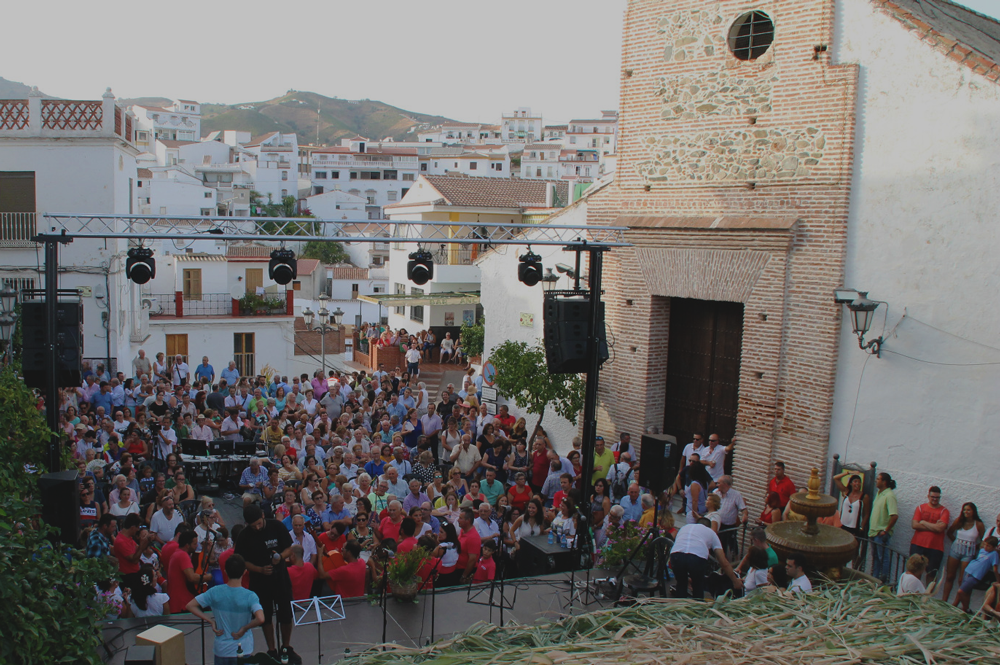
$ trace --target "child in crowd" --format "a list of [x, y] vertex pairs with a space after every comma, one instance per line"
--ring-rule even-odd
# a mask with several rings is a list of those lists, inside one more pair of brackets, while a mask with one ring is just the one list
[[496, 549], [496, 545], [493, 539], [483, 541], [481, 551], [481, 555], [474, 574], [473, 583], [490, 582], [495, 578], [496, 566], [494, 559], [494, 553]]
[[1000, 563], [1000, 555], [997, 551], [998, 538], [993, 535], [984, 539], [982, 543], [982, 548], [976, 558], [968, 564], [965, 570], [965, 575], [954, 602], [954, 605], [968, 612], [971, 593], [974, 588], [981, 582], [988, 572], [992, 569], [997, 579], [1000, 579], [1000, 571], [998, 571], [998, 563]]

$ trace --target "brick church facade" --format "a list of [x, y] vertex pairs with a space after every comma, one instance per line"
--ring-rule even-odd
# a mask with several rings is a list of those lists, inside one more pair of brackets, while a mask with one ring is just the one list
[[[831, 65], [820, 47], [832, 41], [832, 0], [763, 0], [749, 8], [745, 2], [631, 0], [626, 13], [621, 81], [621, 133], [616, 181], [589, 199], [589, 223], [627, 225], [631, 248], [609, 252], [605, 265], [607, 320], [615, 339], [616, 361], [602, 370], [599, 429], [605, 436], [656, 429], [675, 435], [683, 446], [694, 431], [718, 431], [724, 441], [737, 436], [734, 465], [744, 495], [758, 507], [774, 460], [784, 460], [797, 480], [826, 462], [841, 315], [830, 294], [842, 284], [850, 190], [858, 71], [854, 65]], [[739, 33], [752, 31], [759, 44], [768, 41], [768, 21], [774, 37], [763, 53]]]

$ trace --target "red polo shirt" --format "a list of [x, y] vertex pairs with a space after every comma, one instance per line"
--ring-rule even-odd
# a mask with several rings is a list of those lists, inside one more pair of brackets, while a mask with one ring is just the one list
[[392, 538], [398, 545], [399, 541], [399, 530], [402, 523], [402, 519], [397, 523], [393, 523], [391, 517], [387, 516], [380, 521], [380, 528], [382, 535], [382, 541], [388, 538]]
[[470, 558], [478, 559], [481, 548], [481, 537], [475, 528], [471, 527], [466, 531], [461, 532], [458, 537], [461, 547], [461, 551], [457, 563], [457, 568], [464, 573]]
[[366, 563], [361, 559], [359, 559], [354, 562], [346, 564], [330, 572], [331, 583], [334, 585], [336, 593], [345, 598], [363, 596], [365, 592]]
[[302, 566], [292, 565], [287, 568], [291, 583], [293, 600], [302, 600], [311, 597], [311, 589], [316, 576], [316, 569], [310, 562], [304, 562]]
[[779, 494], [782, 510], [786, 506], [792, 494], [796, 493], [796, 486], [786, 474], [780, 481], [776, 478], [771, 479], [768, 487], [769, 491]]
[[140, 565], [139, 561], [132, 563], [127, 561], [127, 558], [134, 555], [139, 545], [130, 537], [124, 533], [119, 533], [116, 537], [113, 548], [113, 553], [119, 561], [119, 569], [122, 574], [138, 573]]

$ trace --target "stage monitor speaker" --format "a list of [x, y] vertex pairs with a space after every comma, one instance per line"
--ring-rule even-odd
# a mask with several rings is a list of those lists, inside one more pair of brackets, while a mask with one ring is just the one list
[[80, 508], [78, 471], [74, 469], [42, 475], [39, 480], [39, 491], [42, 502], [42, 516], [46, 523], [59, 529], [61, 542], [74, 546], [78, 545], [80, 531], [79, 526]]
[[639, 453], [640, 466], [639, 473], [639, 481], [641, 485], [648, 488], [656, 496], [671, 486], [677, 474], [681, 450], [674, 436], [661, 434], [644, 434], [641, 439], [641, 445]]
[[[78, 302], [60, 302], [57, 306], [57, 346], [56, 361], [57, 382], [59, 386], [77, 386], [81, 384], [81, 365], [83, 349], [83, 305]], [[22, 304], [22, 365], [26, 384], [30, 387], [43, 389], [47, 388], [46, 377], [46, 358], [48, 354], [48, 348], [46, 344], [46, 306], [44, 302], [27, 302]]]
[[[586, 373], [588, 368], [587, 349], [587, 335], [590, 312], [590, 304], [589, 297], [552, 297], [545, 300], [543, 312], [544, 330], [544, 340], [548, 372], [553, 374]], [[605, 311], [604, 303], [600, 303], [599, 351], [601, 364], [608, 359], [609, 355], [604, 317]]]

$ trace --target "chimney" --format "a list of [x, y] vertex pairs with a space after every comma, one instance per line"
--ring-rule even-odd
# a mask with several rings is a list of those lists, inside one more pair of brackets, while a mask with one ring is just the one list
[[552, 208], [554, 204], [554, 183], [548, 182], [544, 184], [546, 188], [545, 193], [545, 208]]

